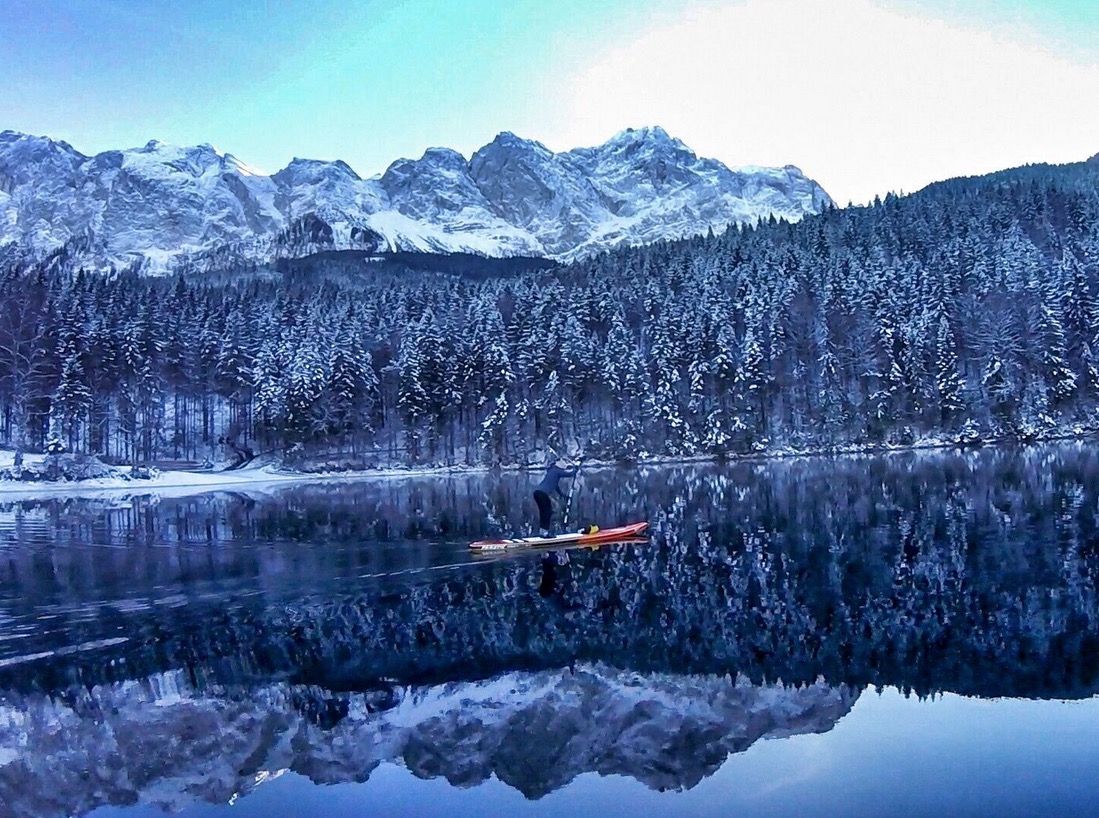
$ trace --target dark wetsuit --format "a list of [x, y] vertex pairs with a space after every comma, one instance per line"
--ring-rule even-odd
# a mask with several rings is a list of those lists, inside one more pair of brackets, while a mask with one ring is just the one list
[[574, 467], [570, 469], [562, 469], [555, 465], [551, 465], [547, 470], [545, 475], [534, 491], [534, 498], [539, 510], [539, 528], [548, 532], [551, 526], [553, 509], [550, 495], [555, 493], [563, 498], [568, 498], [559, 485], [562, 479], [575, 477], [578, 469]]

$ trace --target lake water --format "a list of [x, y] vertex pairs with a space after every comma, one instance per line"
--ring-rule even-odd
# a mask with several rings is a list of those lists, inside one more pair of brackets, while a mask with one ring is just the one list
[[476, 560], [465, 545], [486, 535], [521, 532], [531, 524], [530, 476], [509, 474], [311, 484], [264, 493], [0, 503], [0, 816], [286, 815], [605, 816], [610, 814], [781, 816], [1091, 815], [1099, 813], [1099, 446], [1074, 445], [586, 472], [577, 495], [576, 520], [609, 525], [648, 518], [653, 528], [649, 543]]

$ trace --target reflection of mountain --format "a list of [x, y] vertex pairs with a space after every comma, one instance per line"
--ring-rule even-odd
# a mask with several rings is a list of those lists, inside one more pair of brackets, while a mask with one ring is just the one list
[[[503, 508], [517, 525], [530, 494], [523, 476], [479, 476], [295, 491], [268, 500], [233, 498], [142, 504], [110, 511], [77, 504], [14, 504], [0, 512], [0, 685], [0, 816], [73, 811], [140, 797], [168, 804], [190, 799], [225, 800], [266, 771], [292, 768], [320, 782], [363, 778], [382, 760], [398, 760], [417, 773], [467, 785], [493, 774], [535, 797], [586, 771], [623, 773], [655, 787], [689, 787], [760, 736], [828, 728], [866, 684], [980, 696], [1087, 698], [1099, 689], [1099, 448], [1069, 445], [1031, 450], [807, 461], [644, 472], [593, 472], [580, 502], [600, 502], [600, 520], [644, 512], [653, 524], [652, 544], [572, 553], [569, 565], [556, 565], [548, 592], [542, 556], [530, 554], [483, 564], [469, 564], [460, 541], [487, 533]], [[57, 802], [28, 804], [18, 799], [53, 792]]]
[[799, 688], [732, 682], [728, 677], [640, 674], [587, 664], [573, 670], [511, 673], [486, 681], [337, 694], [314, 687], [273, 683], [252, 688], [197, 691], [182, 673], [162, 674], [141, 682], [98, 687], [61, 700], [35, 695], [7, 697], [0, 710], [0, 816], [46, 816], [83, 813], [105, 804], [153, 803], [176, 810], [194, 801], [225, 803], [276, 773], [290, 769], [320, 783], [366, 780], [380, 762], [400, 762], [420, 778], [444, 777], [455, 786], [473, 786], [494, 776], [532, 798], [541, 797], [586, 772], [630, 776], [655, 789], [691, 788], [716, 770], [730, 753], [742, 752], [759, 739], [828, 731], [851, 708], [858, 694], [821, 683]]

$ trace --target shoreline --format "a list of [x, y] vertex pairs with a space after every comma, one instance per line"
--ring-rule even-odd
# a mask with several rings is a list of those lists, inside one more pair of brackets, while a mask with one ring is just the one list
[[[151, 496], [184, 497], [222, 491], [229, 492], [245, 489], [261, 492], [273, 491], [283, 487], [306, 484], [397, 480], [504, 472], [532, 472], [542, 468], [515, 464], [492, 466], [462, 464], [318, 472], [293, 471], [277, 465], [266, 464], [238, 470], [218, 472], [194, 471], [164, 471], [149, 479], [105, 478], [71, 482], [17, 481], [0, 481], [0, 503], [62, 498], [108, 496], [117, 498]], [[1002, 448], [1008, 446], [1024, 447], [1061, 442], [1098, 443], [1096, 429], [1061, 431], [1024, 441], [1014, 437], [970, 442], [928, 439], [902, 445], [856, 444], [831, 448], [785, 449], [725, 455], [652, 456], [626, 462], [591, 459], [585, 461], [586, 468], [643, 468], [688, 465], [723, 464], [860, 456], [874, 457], [952, 449]]]

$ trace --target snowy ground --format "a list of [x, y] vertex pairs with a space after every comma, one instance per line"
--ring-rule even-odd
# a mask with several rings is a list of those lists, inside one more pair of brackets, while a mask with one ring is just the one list
[[[10, 467], [14, 465], [14, 452], [10, 450], [4, 450], [0, 449], [0, 469]], [[42, 462], [44, 459], [44, 455], [28, 454], [24, 454], [24, 463], [28, 465]]]
[[[0, 481], [0, 500], [64, 496], [92, 496], [108, 494], [157, 494], [163, 496], [185, 496], [212, 491], [231, 491], [246, 488], [250, 491], [262, 491], [287, 484], [395, 478], [474, 471], [468, 468], [399, 469], [346, 473], [300, 473], [285, 471], [272, 464], [258, 464], [254, 466], [232, 471], [164, 471], [149, 479], [104, 478], [73, 482], [34, 482]], [[13, 464], [13, 452], [0, 449], [0, 469]], [[25, 455], [25, 463], [30, 464], [44, 460], [43, 455]]]

